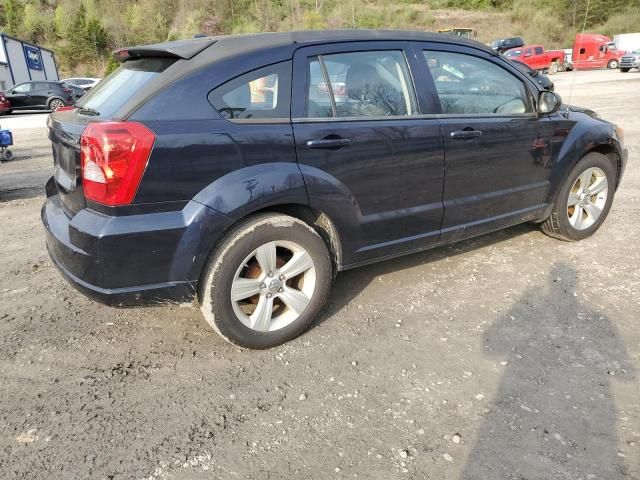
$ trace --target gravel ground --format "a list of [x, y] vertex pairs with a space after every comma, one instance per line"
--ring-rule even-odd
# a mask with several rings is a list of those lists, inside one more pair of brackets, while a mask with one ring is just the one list
[[577, 244], [559, 242], [526, 225], [449, 246], [339, 274], [326, 311], [315, 328], [291, 343], [268, 351], [240, 351], [217, 337], [192, 307], [175, 307], [116, 310], [89, 301], [63, 281], [47, 257], [39, 215], [44, 182], [51, 172], [51, 156], [44, 126], [47, 114], [13, 116], [0, 119], [2, 126], [14, 129], [16, 161], [0, 165], [0, 272], [0, 479], [200, 479], [341, 478], [402, 479], [640, 479], [640, 412], [638, 372], [640, 365], [640, 252], [637, 245], [640, 214], [640, 170], [636, 161], [640, 151], [640, 72], [597, 71], [555, 75], [557, 90], [567, 101], [573, 82], [572, 103], [590, 107], [624, 127], [631, 160], [607, 222], [595, 236]]

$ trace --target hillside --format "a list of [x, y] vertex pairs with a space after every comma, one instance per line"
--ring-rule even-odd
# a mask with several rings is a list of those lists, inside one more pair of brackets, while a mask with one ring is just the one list
[[[115, 66], [109, 52], [122, 46], [190, 37], [198, 32], [210, 35], [300, 29], [347, 28], [392, 28], [430, 30], [458, 26], [475, 28], [478, 41], [486, 42], [506, 36], [521, 35], [529, 42], [544, 43], [550, 48], [569, 47], [574, 34], [586, 23], [587, 29], [610, 35], [638, 30], [640, 23], [640, 0], [434, 0], [428, 1], [388, 0], [82, 0], [1, 0], [0, 5], [0, 28], [7, 33], [47, 47], [55, 51], [63, 75], [101, 75]], [[585, 17], [587, 2], [590, 10]]]

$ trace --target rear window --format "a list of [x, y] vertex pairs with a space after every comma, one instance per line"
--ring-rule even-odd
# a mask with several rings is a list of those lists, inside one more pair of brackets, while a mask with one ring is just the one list
[[111, 117], [117, 111], [129, 100], [140, 92], [145, 86], [173, 63], [176, 59], [162, 58], [144, 58], [127, 61], [83, 97], [79, 103], [80, 107], [97, 111], [101, 117]]

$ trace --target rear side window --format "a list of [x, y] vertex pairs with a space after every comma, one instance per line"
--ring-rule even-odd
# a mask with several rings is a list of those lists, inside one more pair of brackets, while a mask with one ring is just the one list
[[242, 75], [218, 87], [209, 93], [208, 100], [223, 118], [231, 120], [290, 119], [291, 73], [291, 62], [287, 61], [261, 68]]
[[159, 75], [175, 61], [175, 59], [165, 58], [141, 58], [143, 59], [128, 60], [87, 94], [83, 96], [79, 103], [80, 107], [94, 110], [102, 117], [110, 117], [134, 96], [139, 94], [148, 83]]
[[326, 55], [310, 58], [308, 64], [307, 116], [311, 118], [338, 117], [388, 117], [417, 115], [415, 92], [405, 57], [402, 51], [366, 51]]
[[538, 55], [544, 54], [543, 53], [543, 48], [541, 47], [535, 47], [535, 54]]

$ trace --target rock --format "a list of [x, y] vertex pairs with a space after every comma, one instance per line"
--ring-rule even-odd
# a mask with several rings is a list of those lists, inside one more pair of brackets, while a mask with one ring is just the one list
[[235, 401], [237, 399], [236, 395], [232, 393], [232, 394], [229, 395], [229, 399], [233, 401]]
[[425, 433], [424, 429], [419, 429], [418, 432], [419, 435], [424, 435]]
[[453, 462], [453, 457], [448, 453], [444, 453], [443, 456], [444, 459], [448, 462]]
[[478, 394], [476, 394], [475, 397], [477, 400], [481, 400], [485, 398], [484, 394], [480, 393]]
[[302, 393], [299, 398], [300, 401], [305, 401], [307, 399], [307, 395], [304, 393]]
[[399, 454], [400, 458], [405, 459], [408, 457], [408, 451], [403, 449], [404, 450], [400, 450]]
[[461, 442], [461, 435], [459, 433], [455, 433], [452, 437], [452, 439], [453, 443], [458, 444]]
[[16, 441], [19, 443], [31, 443], [35, 442], [38, 438], [37, 431], [39, 430], [35, 429], [31, 429], [26, 432], [27, 433], [22, 433], [16, 437]]

